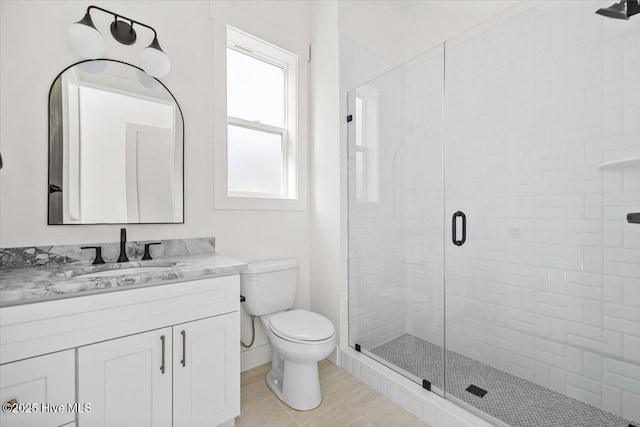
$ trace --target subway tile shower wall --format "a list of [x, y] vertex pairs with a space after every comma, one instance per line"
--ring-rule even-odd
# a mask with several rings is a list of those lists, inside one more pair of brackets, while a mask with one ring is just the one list
[[[410, 64], [392, 80], [376, 79], [381, 98], [379, 147], [381, 160], [379, 201], [376, 205], [353, 202], [354, 174], [343, 174], [343, 201], [348, 183], [351, 193], [348, 236], [343, 218], [343, 257], [349, 244], [349, 282], [343, 277], [343, 335], [349, 305], [349, 342], [371, 348], [406, 332], [442, 346], [446, 323], [446, 345], [449, 349], [626, 418], [640, 421], [640, 226], [626, 223], [626, 213], [640, 211], [640, 166], [598, 169], [602, 163], [640, 156], [640, 17], [626, 21], [606, 19], [594, 13], [602, 2], [552, 0], [462, 43], [448, 43], [445, 51]], [[340, 37], [342, 95], [392, 67], [348, 38]], [[461, 248], [451, 245], [450, 216], [459, 209], [468, 217], [468, 241]], [[355, 169], [354, 154], [349, 151], [349, 169]], [[348, 129], [344, 122], [341, 134], [345, 145]], [[341, 111], [347, 115], [346, 97]]]
[[407, 250], [405, 262], [408, 304], [407, 321], [407, 333], [444, 347], [444, 236], [444, 216], [443, 133], [442, 129], [443, 105], [442, 83], [444, 76], [444, 57], [442, 48], [436, 48], [424, 58], [412, 61], [406, 69], [406, 92], [405, 97], [407, 108], [405, 149], [396, 154], [396, 170], [406, 170], [405, 179], [397, 182], [394, 191], [397, 195], [396, 218], [402, 218], [406, 225], [406, 240]]
[[627, 418], [640, 420], [640, 226], [625, 223], [626, 214], [640, 208], [640, 168], [597, 169], [604, 162], [640, 156], [640, 23], [609, 20], [595, 14], [598, 2], [549, 2], [462, 44], [446, 49], [446, 143], [447, 211], [464, 210], [469, 220], [469, 242], [461, 248], [446, 245], [447, 269], [447, 348]]

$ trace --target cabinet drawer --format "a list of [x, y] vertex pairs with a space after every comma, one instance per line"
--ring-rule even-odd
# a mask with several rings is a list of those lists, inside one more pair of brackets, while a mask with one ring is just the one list
[[[30, 427], [34, 426], [45, 427], [57, 427], [74, 421], [76, 415], [68, 410], [68, 404], [75, 403], [75, 350], [69, 350], [6, 364], [0, 366], [0, 402], [4, 403], [15, 400], [21, 409], [31, 410], [31, 412], [0, 412], [0, 424], [4, 427]], [[62, 409], [57, 411], [47, 411], [47, 403], [50, 409], [54, 405], [62, 405]]]
[[0, 312], [0, 363], [5, 363], [125, 336], [239, 310], [239, 275], [212, 278], [113, 292], [3, 308]]

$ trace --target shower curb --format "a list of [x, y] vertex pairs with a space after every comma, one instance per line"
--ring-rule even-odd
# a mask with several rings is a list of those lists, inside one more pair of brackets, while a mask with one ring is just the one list
[[479, 417], [458, 405], [422, 388], [420, 384], [415, 383], [365, 355], [348, 347], [340, 350], [340, 366], [402, 407], [429, 424], [433, 427], [509, 427], [505, 424], [500, 422], [491, 423]]

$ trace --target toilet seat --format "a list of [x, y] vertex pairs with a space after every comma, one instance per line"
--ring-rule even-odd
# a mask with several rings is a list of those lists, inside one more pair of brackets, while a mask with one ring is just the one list
[[314, 343], [326, 340], [332, 338], [335, 334], [335, 330], [331, 321], [325, 317], [319, 314], [305, 310], [291, 310], [270, 317], [269, 322], [270, 330], [281, 338], [289, 341], [307, 343]]

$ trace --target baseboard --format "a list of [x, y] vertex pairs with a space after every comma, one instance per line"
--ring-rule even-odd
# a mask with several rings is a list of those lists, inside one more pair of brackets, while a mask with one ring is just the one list
[[241, 352], [241, 371], [243, 372], [250, 369], [262, 365], [271, 361], [271, 348], [268, 343], [260, 346], [250, 348]]
[[326, 359], [330, 361], [332, 363], [337, 366], [339, 366], [339, 362], [338, 358], [339, 352], [337, 346], [332, 352]]

